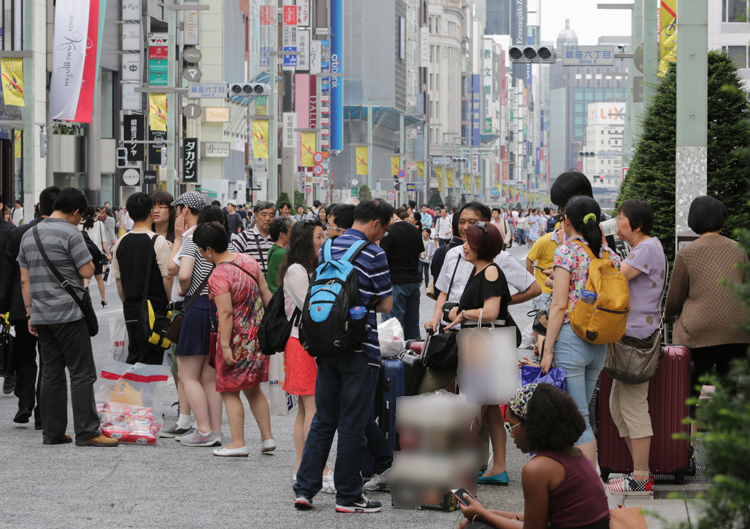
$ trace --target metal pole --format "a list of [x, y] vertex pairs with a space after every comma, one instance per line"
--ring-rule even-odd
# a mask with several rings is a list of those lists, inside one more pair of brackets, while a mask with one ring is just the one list
[[368, 99], [367, 134], [367, 140], [368, 144], [367, 149], [368, 153], [367, 174], [367, 183], [370, 190], [372, 193], [373, 187], [373, 173], [372, 169], [373, 163], [373, 130], [372, 107], [372, 101]]
[[655, 90], [655, 86], [657, 82], [658, 60], [658, 44], [657, 40], [659, 29], [657, 26], [657, 0], [644, 0], [644, 11], [643, 15], [644, 25], [644, 85], [643, 89], [644, 97], [644, 102], [648, 103]]
[[168, 88], [173, 89], [167, 92], [167, 140], [171, 140], [167, 147], [167, 191], [176, 196], [175, 189], [175, 173], [177, 165], [176, 161], [174, 140], [176, 136], [175, 124], [176, 114], [176, 99], [174, 89], [176, 85], [176, 73], [175, 69], [176, 63], [175, 49], [176, 45], [176, 32], [177, 28], [176, 19], [177, 11], [169, 8], [168, 13]]
[[[316, 81], [316, 104], [317, 110], [316, 125], [317, 129], [316, 136], [316, 145], [317, 149], [316, 152], [322, 152], [322, 131], [321, 127], [322, 97], [322, 89], [320, 80], [320, 76], [317, 76]], [[320, 189], [322, 197], [317, 197], [317, 188], [316, 191], [316, 198], [322, 202], [325, 202], [325, 197], [322, 191], [325, 186], [321, 186]], [[332, 183], [332, 179], [329, 171], [328, 178], [328, 182], [329, 190]], [[330, 168], [330, 161], [329, 166]]]
[[[402, 170], [405, 168], [405, 135], [404, 130], [405, 118], [402, 113], [399, 117], [399, 169]], [[402, 201], [403, 193], [405, 193], [405, 189], [401, 189], [401, 187], [399, 184], [399, 191], [397, 194], [398, 199], [397, 204], [403, 203]], [[404, 186], [405, 184], [405, 179], [404, 180]]]
[[[424, 144], [423, 167], [423, 183], [426, 188], [427, 184], [431, 179], [431, 159], [429, 151], [429, 137], [430, 133], [427, 121], [425, 114], [425, 119], [423, 127], [423, 140]], [[418, 176], [418, 170], [417, 173]]]
[[[32, 52], [32, 57], [23, 59], [24, 85], [24, 102], [25, 106], [24, 117], [23, 146], [23, 178], [25, 213], [26, 218], [31, 219], [27, 212], [33, 212], [33, 208], [35, 193], [35, 143], [34, 139], [35, 123], [35, 60]], [[24, 0], [24, 50], [33, 51], [34, 47], [34, 23], [40, 15], [36, 13], [34, 0]], [[52, 143], [52, 130], [48, 130], [48, 141]], [[15, 197], [5, 198], [12, 203]]]
[[269, 55], [270, 68], [269, 77], [270, 84], [268, 100], [269, 127], [268, 138], [268, 200], [274, 203], [278, 196], [277, 184], [276, 145], [276, 107], [275, 103], [276, 93], [275, 89], [276, 81], [276, 57], [272, 51]]

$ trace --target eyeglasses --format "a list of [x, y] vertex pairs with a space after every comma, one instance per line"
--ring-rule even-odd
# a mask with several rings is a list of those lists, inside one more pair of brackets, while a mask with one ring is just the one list
[[520, 422], [515, 425], [511, 426], [509, 422], [505, 422], [504, 425], [505, 429], [508, 433], [512, 433], [512, 430], [522, 424], [521, 422]]
[[617, 218], [616, 216], [616, 221], [620, 221], [629, 220], [626, 217], [622, 217], [618, 216]]
[[487, 236], [488, 232], [488, 231], [486, 223], [487, 222], [481, 221], [473, 225], [476, 226], [478, 228], [482, 229]]
[[326, 225], [326, 229], [329, 229], [337, 231], [347, 231], [343, 228], [340, 228], [328, 225]]

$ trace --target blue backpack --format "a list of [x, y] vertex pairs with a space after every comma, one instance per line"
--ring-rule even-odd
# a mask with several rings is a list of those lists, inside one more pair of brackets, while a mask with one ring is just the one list
[[324, 260], [316, 270], [314, 278], [308, 290], [302, 314], [299, 330], [300, 341], [304, 349], [313, 357], [332, 357], [350, 354], [360, 347], [367, 337], [367, 313], [362, 319], [352, 319], [350, 309], [361, 305], [360, 299], [358, 275], [353, 263], [356, 258], [367, 245], [368, 241], [356, 241], [339, 260], [332, 259], [331, 247], [334, 240], [330, 239], [323, 245]]

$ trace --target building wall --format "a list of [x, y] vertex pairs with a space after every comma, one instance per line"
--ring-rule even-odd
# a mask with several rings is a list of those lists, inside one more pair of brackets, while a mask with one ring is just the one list
[[708, 44], [709, 50], [719, 50], [723, 49], [729, 52], [740, 70], [740, 75], [744, 79], [746, 90], [750, 90], [750, 54], [747, 47], [750, 43], [750, 24], [746, 5], [743, 13], [742, 6], [744, 2], [720, 0], [709, 0], [708, 19]]

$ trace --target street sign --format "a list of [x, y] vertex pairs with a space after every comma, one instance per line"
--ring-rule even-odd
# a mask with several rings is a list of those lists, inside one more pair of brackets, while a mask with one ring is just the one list
[[144, 184], [156, 184], [157, 182], [157, 172], [153, 170], [145, 170], [144, 173]]
[[168, 59], [149, 59], [149, 72], [162, 73], [168, 73]]
[[200, 61], [202, 57], [202, 54], [200, 50], [196, 48], [188, 48], [183, 51], [183, 59], [190, 63], [194, 64]]
[[451, 157], [434, 157], [432, 160], [433, 164], [443, 166], [450, 165], [451, 161]]
[[416, 192], [416, 183], [406, 183], [406, 191], [409, 192]]
[[395, 192], [396, 191], [387, 191], [387, 199], [390, 200], [395, 200], [396, 195]]
[[322, 152], [316, 152], [313, 156], [313, 160], [316, 164], [320, 164], [324, 160], [324, 156]]
[[186, 79], [191, 82], [199, 82], [202, 76], [201, 70], [198, 67], [194, 66], [183, 69], [183, 74]]
[[149, 81], [149, 86], [168, 86], [168, 74], [165, 72], [156, 72], [150, 71], [148, 75]]
[[359, 182], [358, 181], [357, 179], [352, 179], [351, 181], [351, 185], [353, 186], [357, 186]]
[[140, 170], [136, 168], [128, 168], [123, 172], [122, 177], [123, 184], [127, 186], [138, 186], [140, 183]]
[[189, 99], [210, 98], [216, 98], [225, 99], [228, 94], [228, 85], [225, 83], [188, 83], [188, 89], [187, 96]]
[[195, 119], [201, 116], [202, 111], [200, 106], [193, 104], [187, 104], [183, 109], [183, 115], [190, 119]]
[[353, 198], [358, 198], [358, 188], [354, 187], [351, 190], [352, 199]]
[[324, 169], [322, 165], [318, 164], [316, 164], [313, 168], [313, 172], [316, 176], [320, 176], [324, 173]]
[[614, 52], [614, 46], [564, 46], [562, 52], [563, 66], [614, 66], [615, 53]]
[[404, 170], [399, 170], [398, 173], [398, 177], [401, 178], [405, 178], [406, 175]]

